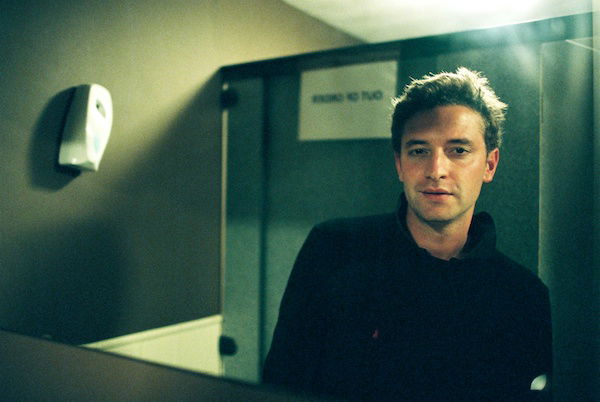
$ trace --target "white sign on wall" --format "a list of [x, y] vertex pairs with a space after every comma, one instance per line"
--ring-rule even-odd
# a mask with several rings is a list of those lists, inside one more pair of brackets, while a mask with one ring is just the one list
[[299, 132], [299, 140], [319, 140], [385, 138], [390, 138], [390, 114], [392, 110], [391, 99], [396, 95], [397, 71], [397, 61], [386, 61], [307, 71], [301, 73]]

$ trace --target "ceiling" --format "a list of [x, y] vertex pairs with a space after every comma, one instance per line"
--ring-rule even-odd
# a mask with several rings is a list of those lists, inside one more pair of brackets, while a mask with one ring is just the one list
[[592, 10], [592, 0], [456, 0], [452, 1], [444, 0], [281, 0], [286, 3], [326, 23], [363, 41], [370, 43], [396, 40], [512, 24], [515, 23], [588, 12]]

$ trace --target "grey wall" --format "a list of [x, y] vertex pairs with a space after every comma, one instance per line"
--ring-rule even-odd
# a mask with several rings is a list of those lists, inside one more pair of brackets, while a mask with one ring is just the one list
[[[355, 40], [323, 25], [276, 0], [246, 1], [239, 0], [183, 1], [84, 0], [76, 2], [61, 0], [3, 0], [0, 6], [0, 122], [0, 161], [2, 194], [0, 201], [0, 327], [71, 342], [83, 343], [218, 313], [220, 308], [219, 236], [221, 184], [219, 82], [216, 72], [224, 65], [355, 44]], [[115, 117], [111, 137], [99, 171], [75, 176], [56, 167], [57, 144], [74, 85], [96, 82], [112, 91]]]
[[599, 329], [600, 296], [595, 282], [598, 270], [597, 257], [594, 253], [593, 245], [598, 217], [594, 212], [594, 199], [590, 195], [594, 190], [594, 150], [590, 145], [594, 143], [594, 113], [593, 109], [592, 40], [546, 43], [542, 49], [542, 85], [541, 109], [542, 117], [540, 153], [540, 276], [549, 288], [552, 307], [553, 325], [554, 375], [554, 396], [557, 401], [584, 401], [597, 399], [600, 376], [598, 354], [600, 344]]

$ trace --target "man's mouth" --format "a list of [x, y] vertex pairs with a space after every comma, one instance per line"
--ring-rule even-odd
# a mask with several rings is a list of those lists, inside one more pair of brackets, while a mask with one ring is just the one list
[[448, 199], [453, 194], [448, 191], [441, 189], [428, 189], [421, 191], [424, 197], [430, 200], [437, 201], [442, 201]]
[[442, 189], [427, 189], [420, 192], [424, 193], [422, 194], [431, 195], [453, 195], [450, 192]]

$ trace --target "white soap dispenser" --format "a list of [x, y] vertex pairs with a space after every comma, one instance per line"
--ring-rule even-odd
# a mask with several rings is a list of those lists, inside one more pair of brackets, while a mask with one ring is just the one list
[[97, 171], [109, 138], [113, 119], [112, 100], [109, 91], [101, 85], [95, 84], [84, 84], [76, 87], [68, 113], [63, 131], [59, 154], [59, 164], [82, 170]]

